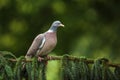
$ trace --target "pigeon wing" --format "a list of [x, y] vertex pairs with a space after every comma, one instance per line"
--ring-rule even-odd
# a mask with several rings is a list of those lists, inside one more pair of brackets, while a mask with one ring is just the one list
[[30, 58], [36, 55], [37, 51], [42, 49], [42, 48], [44, 45], [45, 41], [44, 34], [39, 34], [33, 41], [33, 42], [28, 51], [26, 55], [26, 58]]

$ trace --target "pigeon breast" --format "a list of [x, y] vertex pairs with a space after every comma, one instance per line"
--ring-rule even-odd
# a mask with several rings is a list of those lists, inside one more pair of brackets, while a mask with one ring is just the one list
[[57, 42], [56, 32], [47, 32], [44, 34], [45, 40], [45, 42], [42, 48], [36, 55], [37, 56], [42, 56], [46, 55], [51, 52], [54, 48], [56, 46]]

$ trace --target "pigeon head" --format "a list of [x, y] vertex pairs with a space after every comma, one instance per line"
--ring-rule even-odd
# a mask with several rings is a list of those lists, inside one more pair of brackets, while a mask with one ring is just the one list
[[52, 25], [52, 26], [57, 27], [64, 27], [64, 25], [59, 21], [54, 21]]
[[54, 21], [51, 26], [49, 30], [49, 32], [53, 32], [57, 31], [57, 28], [60, 27], [64, 27], [64, 25], [59, 21]]

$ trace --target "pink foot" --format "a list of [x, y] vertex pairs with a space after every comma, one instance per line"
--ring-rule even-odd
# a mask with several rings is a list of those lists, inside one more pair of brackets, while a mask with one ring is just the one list
[[52, 59], [52, 57], [47, 55], [47, 59], [50, 60]]
[[38, 62], [39, 60], [40, 62], [45, 58], [43, 58], [39, 56], [38, 58]]

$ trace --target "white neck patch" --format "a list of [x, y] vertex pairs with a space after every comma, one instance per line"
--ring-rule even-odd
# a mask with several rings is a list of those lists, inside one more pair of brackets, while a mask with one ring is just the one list
[[55, 32], [53, 30], [49, 30], [46, 32]]

